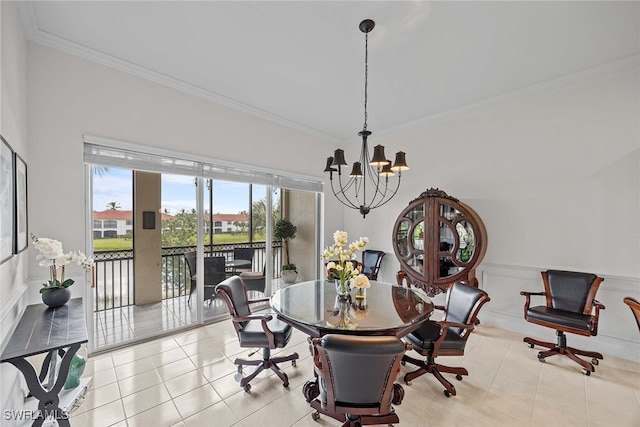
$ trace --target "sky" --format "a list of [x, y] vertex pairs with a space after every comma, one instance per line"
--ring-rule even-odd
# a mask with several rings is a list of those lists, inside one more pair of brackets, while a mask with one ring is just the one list
[[[121, 210], [132, 210], [132, 170], [109, 168], [102, 176], [95, 174], [93, 178], [93, 211], [102, 211], [110, 208], [109, 203], [116, 202]], [[193, 177], [177, 175], [162, 174], [162, 199], [161, 208], [163, 212], [166, 208], [171, 215], [178, 213], [181, 209], [190, 210], [196, 208], [196, 189]], [[224, 181], [214, 181], [214, 203], [213, 212], [231, 214], [249, 210], [249, 184]], [[254, 200], [264, 199], [265, 187], [254, 185]], [[205, 209], [209, 210], [207, 193], [205, 190]]]

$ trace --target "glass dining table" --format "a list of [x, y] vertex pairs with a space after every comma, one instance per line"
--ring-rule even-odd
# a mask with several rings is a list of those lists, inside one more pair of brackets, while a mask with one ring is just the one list
[[337, 296], [334, 282], [322, 280], [313, 280], [294, 284], [277, 290], [270, 299], [271, 306], [281, 320], [304, 332], [311, 337], [318, 337], [332, 333], [360, 335], [392, 335], [400, 338], [418, 328], [421, 323], [430, 317], [434, 309], [434, 305], [430, 298], [419, 291], [384, 282], [371, 281], [371, 286], [365, 289], [364, 298], [357, 294], [357, 290], [351, 290], [350, 295], [345, 299]]

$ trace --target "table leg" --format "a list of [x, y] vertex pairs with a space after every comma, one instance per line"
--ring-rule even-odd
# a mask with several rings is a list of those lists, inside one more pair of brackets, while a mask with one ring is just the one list
[[[42, 376], [38, 375], [32, 364], [24, 358], [16, 358], [7, 361], [21, 371], [25, 379], [31, 395], [38, 399], [38, 416], [31, 426], [36, 427], [40, 427], [47, 418], [51, 416], [57, 421], [59, 426], [64, 427], [71, 427], [68, 418], [68, 414], [61, 410], [59, 406], [59, 393], [62, 389], [67, 377], [72, 359], [80, 347], [80, 343], [70, 346], [61, 359], [60, 368], [56, 377], [55, 367], [57, 358], [56, 354], [57, 350], [52, 350], [47, 357], [50, 361], [49, 369], [49, 379], [48, 384], [44, 386], [44, 377], [46, 373]], [[46, 358], [42, 368], [44, 370], [46, 365]]]

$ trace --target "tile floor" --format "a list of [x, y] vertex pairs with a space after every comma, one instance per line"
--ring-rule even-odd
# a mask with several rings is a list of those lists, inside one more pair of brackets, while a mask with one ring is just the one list
[[[236, 370], [233, 361], [237, 355], [247, 356], [248, 350], [239, 348], [231, 323], [227, 320], [89, 358], [86, 373], [94, 377], [83, 404], [71, 413], [71, 424], [75, 426], [233, 426], [237, 427], [272, 426], [339, 426], [338, 422], [325, 416], [314, 422], [301, 390], [303, 385], [312, 375], [312, 364], [305, 335], [296, 331], [285, 352], [297, 351], [301, 357], [295, 368], [288, 363], [283, 365], [290, 378], [290, 386], [286, 390], [276, 375], [265, 371], [254, 380], [249, 394], [241, 390], [234, 378]], [[585, 426], [640, 426], [640, 364], [607, 355], [590, 377], [584, 376], [577, 365], [566, 358], [555, 357], [542, 364], [536, 359], [537, 349], [530, 349], [518, 334], [481, 324], [471, 336], [465, 357], [442, 357], [437, 360], [442, 364], [464, 365], [471, 373], [460, 382], [454, 380], [458, 395], [446, 398], [439, 383], [430, 375], [423, 376], [404, 386], [406, 394], [403, 403], [395, 407], [403, 426], [529, 426], [546, 425]]]

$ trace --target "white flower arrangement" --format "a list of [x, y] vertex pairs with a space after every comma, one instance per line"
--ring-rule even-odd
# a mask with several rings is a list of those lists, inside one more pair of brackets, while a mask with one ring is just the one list
[[[39, 265], [45, 267], [49, 267], [50, 273], [50, 280], [41, 287], [40, 293], [55, 289], [62, 289], [67, 288], [75, 282], [71, 279], [65, 279], [65, 266], [71, 263], [79, 265], [86, 271], [90, 271], [94, 263], [93, 259], [88, 257], [83, 253], [79, 251], [70, 252], [65, 254], [63, 251], [61, 242], [53, 239], [45, 238], [39, 238], [32, 234], [32, 240], [36, 249], [40, 252], [35, 259], [40, 260]], [[60, 269], [60, 274], [57, 273]]]
[[354, 279], [352, 282], [354, 286], [361, 287], [370, 287], [369, 279], [358, 270], [355, 252], [365, 247], [368, 242], [368, 237], [361, 237], [357, 240], [347, 245], [348, 237], [348, 233], [344, 231], [339, 230], [334, 233], [334, 244], [326, 248], [323, 253], [322, 258], [329, 261], [326, 267], [329, 280], [330, 279], [340, 280], [341, 285], [345, 283], [350, 279]]

